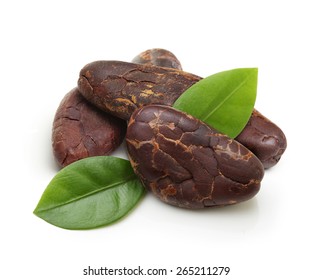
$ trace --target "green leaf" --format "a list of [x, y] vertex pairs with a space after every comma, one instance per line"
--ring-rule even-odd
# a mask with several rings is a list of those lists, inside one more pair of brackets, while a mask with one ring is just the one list
[[59, 171], [49, 184], [43, 194], [34, 212], [38, 216], [48, 222], [56, 226], [68, 229], [90, 229], [108, 225], [120, 219], [133, 209], [145, 192], [144, 188], [133, 171], [129, 161], [123, 159], [110, 156], [97, 156], [83, 159], [71, 164]]
[[257, 68], [240, 68], [218, 73], [201, 80], [185, 91], [175, 102], [173, 107], [196, 117], [222, 133], [226, 134], [230, 137], [234, 138], [243, 130], [249, 119], [253, 110], [256, 98], [257, 86], [257, 76], [258, 72]]

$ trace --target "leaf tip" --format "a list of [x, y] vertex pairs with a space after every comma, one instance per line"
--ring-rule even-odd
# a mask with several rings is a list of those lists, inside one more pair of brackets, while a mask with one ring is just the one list
[[256, 77], [258, 74], [258, 67], [252, 67], [254, 68], [249, 68], [250, 73], [251, 71]]
[[35, 209], [34, 209], [32, 213], [38, 217], [40, 218], [40, 212], [38, 208], [38, 204]]

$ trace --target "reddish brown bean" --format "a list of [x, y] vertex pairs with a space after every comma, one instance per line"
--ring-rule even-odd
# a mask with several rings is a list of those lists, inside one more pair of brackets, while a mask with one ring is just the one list
[[73, 162], [86, 157], [104, 155], [108, 155], [120, 145], [124, 137], [126, 128], [126, 123], [122, 120], [116, 118], [100, 110], [85, 100], [79, 92], [77, 88], [73, 88], [64, 98], [61, 102], [56, 112], [53, 124], [52, 139], [53, 152], [56, 160], [61, 167], [63, 167]]
[[187, 208], [201, 208], [213, 206], [235, 204], [249, 199], [256, 195], [259, 190], [264, 173], [263, 166], [257, 157], [240, 143], [212, 129], [200, 120], [168, 106], [152, 105], [147, 105], [135, 111], [131, 117], [128, 125], [126, 139], [129, 156], [132, 166], [146, 188], [163, 201], [172, 205]]
[[128, 120], [135, 109], [148, 104], [157, 104], [172, 105], [177, 98], [188, 88], [201, 79], [198, 76], [171, 68], [167, 68], [150, 65], [137, 64], [118, 61], [96, 61], [86, 65], [80, 72], [80, 76], [78, 82], [78, 86], [79, 90], [85, 98], [103, 110], [123, 119]]
[[143, 52], [136, 56], [132, 61], [133, 63], [142, 64], [146, 64], [164, 67], [174, 68], [175, 69], [182, 70], [182, 67], [180, 62], [175, 55], [171, 52], [167, 50], [159, 48], [153, 48], [155, 49], [150, 49]]
[[254, 110], [247, 124], [243, 130], [235, 139], [239, 142], [245, 146], [250, 150], [259, 158], [263, 165], [265, 169], [272, 167], [278, 163], [281, 157], [285, 151], [287, 146], [287, 141], [284, 133], [279, 127], [256, 110]]

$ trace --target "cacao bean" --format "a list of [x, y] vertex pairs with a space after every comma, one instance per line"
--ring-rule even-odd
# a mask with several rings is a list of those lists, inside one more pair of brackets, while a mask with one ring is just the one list
[[247, 124], [240, 134], [235, 138], [236, 140], [245, 146], [255, 154], [260, 160], [265, 168], [267, 169], [277, 164], [285, 151], [287, 146], [287, 142], [286, 137], [282, 130], [274, 123], [261, 114], [261, 113], [254, 109], [252, 114]]
[[63, 167], [73, 162], [86, 157], [104, 155], [108, 155], [120, 145], [124, 137], [126, 129], [126, 122], [108, 114], [100, 110], [90, 103], [86, 101], [84, 97], [80, 94], [77, 88], [73, 88], [62, 100], [56, 112], [53, 124], [52, 141], [53, 153], [58, 164]]
[[175, 69], [182, 70], [182, 67], [180, 62], [173, 53], [167, 50], [159, 48], [153, 48], [155, 49], [150, 49], [143, 52], [136, 56], [132, 61], [133, 63], [144, 64], [154, 65], [156, 66], [173, 68]]
[[79, 90], [84, 97], [99, 108], [127, 121], [136, 108], [149, 104], [155, 104], [172, 105], [177, 98], [188, 88], [196, 82], [200, 80], [198, 76], [171, 68], [167, 68], [150, 65], [137, 64], [118, 61], [96, 61], [86, 65], [80, 72], [80, 76], [78, 82], [78, 86]]
[[146, 188], [163, 201], [172, 205], [185, 208], [200, 208], [238, 203], [249, 199], [256, 195], [259, 190], [264, 171], [262, 164], [254, 154], [238, 142], [216, 131], [201, 121], [169, 106], [157, 105], [147, 105], [135, 111], [129, 120], [126, 137], [126, 141], [130, 160], [132, 166]]

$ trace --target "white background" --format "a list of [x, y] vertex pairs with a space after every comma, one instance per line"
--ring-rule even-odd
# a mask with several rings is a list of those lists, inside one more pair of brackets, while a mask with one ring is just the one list
[[[85, 267], [133, 268], [165, 268], [174, 270], [166, 277], [139, 277], [149, 279], [308, 279], [310, 274], [311, 236], [311, 110], [312, 48], [311, 38], [312, 12], [308, 1], [195, 1], [39, 1], [6, 1], [0, 8], [1, 49], [0, 56], [1, 105], [0, 114], [1, 179], [0, 208], [1, 232], [0, 236], [1, 279], [119, 279], [122, 277], [82, 276]], [[79, 71], [87, 63], [100, 59], [129, 61], [140, 52], [155, 47], [165, 48], [173, 52], [182, 63], [184, 70], [203, 76], [238, 67], [259, 67], [259, 78], [256, 108], [282, 128], [288, 138], [288, 148], [279, 164], [266, 172], [260, 193], [253, 199], [239, 205], [204, 211], [187, 211], [168, 206], [148, 195], [127, 218], [109, 227], [86, 231], [69, 231], [52, 226], [32, 214], [43, 191], [58, 169], [53, 158], [51, 148], [51, 128], [55, 110], [63, 96], [76, 85]], [[226, 277], [191, 277], [175, 276], [177, 266], [229, 266], [232, 272]], [[123, 277], [123, 279], [138, 279], [138, 277]]]

